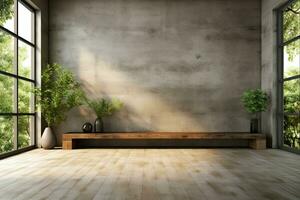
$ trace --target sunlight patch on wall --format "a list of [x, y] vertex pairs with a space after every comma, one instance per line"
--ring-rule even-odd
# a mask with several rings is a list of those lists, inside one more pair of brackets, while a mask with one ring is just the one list
[[[171, 102], [163, 98], [159, 92], [155, 93], [151, 92], [151, 87], [147, 88], [129, 77], [124, 73], [117, 70], [117, 66], [107, 61], [99, 55], [95, 55], [82, 47], [79, 56], [78, 72], [77, 74], [89, 98], [99, 98], [104, 96], [111, 97], [115, 97], [121, 99], [124, 103], [125, 107], [118, 118], [122, 121], [128, 121], [124, 124], [119, 124], [125, 130], [132, 130], [133, 127], [150, 131], [202, 131], [206, 129], [188, 113], [180, 110]], [[82, 110], [82, 113], [89, 113]]]

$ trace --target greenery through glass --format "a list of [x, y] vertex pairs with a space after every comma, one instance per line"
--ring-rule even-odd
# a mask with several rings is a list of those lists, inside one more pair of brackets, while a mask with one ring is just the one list
[[296, 1], [286, 8], [283, 13], [283, 36], [284, 42], [293, 40], [292, 42], [284, 46], [284, 78], [286, 79], [283, 84], [283, 99], [284, 103], [283, 140], [284, 145], [292, 148], [300, 150], [300, 78], [296, 78], [300, 73], [300, 39], [295, 39], [300, 36], [300, 0], [296, 0]]
[[21, 130], [19, 127], [18, 140], [18, 148], [22, 148], [26, 147], [30, 145], [32, 141], [31, 140], [33, 132], [34, 134], [33, 128], [34, 130], [34, 117], [32, 116], [19, 116], [18, 119], [18, 126], [22, 128]]
[[6, 152], [8, 152], [14, 150], [14, 136], [15, 126], [14, 126], [16, 117], [10, 116], [0, 116], [0, 154]]
[[[296, 149], [300, 149], [300, 78], [292, 80], [286, 81], [285, 81], [283, 86], [284, 92], [284, 114], [285, 112], [284, 119], [284, 129], [283, 134], [284, 144], [288, 146]], [[291, 76], [292, 75], [299, 75], [295, 73], [298, 71], [297, 70], [290, 71]]]
[[[15, 78], [10, 77], [3, 75], [0, 74], [0, 97], [1, 101], [0, 106], [0, 112], [3, 113], [9, 113], [16, 112], [16, 110], [14, 108], [14, 88], [16, 80]], [[0, 64], [0, 68], [1, 70], [1, 66]]]
[[15, 31], [14, 28], [14, 0], [1, 0], [0, 3], [0, 26], [4, 27], [9, 30], [13, 32]]
[[300, 13], [300, 1], [298, 0], [296, 0], [296, 1], [285, 9], [283, 16], [283, 29], [284, 33], [283, 38], [284, 36], [284, 41], [286, 41], [296, 37], [296, 36], [300, 35], [300, 19], [299, 21]]
[[11, 73], [16, 73], [14, 69], [14, 42], [15, 42], [14, 38], [3, 31], [0, 30], [0, 70]]
[[[0, 154], [14, 150], [21, 148], [29, 146], [31, 143], [31, 137], [34, 122], [33, 117], [28, 115], [19, 116], [17, 121], [17, 116], [7, 115], [3, 116], [0, 116]], [[0, 74], [0, 113], [16, 113], [15, 99], [17, 91], [15, 90], [17, 81], [19, 85], [18, 90], [18, 106], [19, 112], [34, 112], [33, 108], [31, 108], [32, 98], [32, 83]], [[14, 46], [16, 39], [0, 29], [0, 70], [9, 73], [16, 74], [14, 58], [15, 60]], [[7, 28], [7, 24], [13, 23], [14, 11], [14, 0], [0, 0], [0, 26]], [[28, 56], [26, 44], [18, 47], [19, 59], [19, 75], [30, 78], [31, 70], [30, 68], [26, 66], [28, 62], [32, 58]], [[18, 138], [15, 138], [16, 132], [16, 126], [18, 123]], [[18, 144], [14, 143], [18, 140]]]
[[[288, 8], [286, 8], [283, 14], [283, 36], [284, 42], [285, 42], [294, 38], [300, 35], [300, 0], [296, 0], [295, 3], [291, 4]], [[296, 47], [297, 43], [294, 43], [294, 45], [289, 45], [287, 52], [289, 56], [289, 59], [292, 59], [293, 56], [297, 55]]]

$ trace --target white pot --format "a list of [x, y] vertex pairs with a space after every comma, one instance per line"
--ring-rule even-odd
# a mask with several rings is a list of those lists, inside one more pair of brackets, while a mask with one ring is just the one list
[[56, 143], [56, 138], [52, 131], [50, 127], [46, 127], [44, 131], [42, 137], [42, 147], [45, 149], [51, 149], [55, 147]]

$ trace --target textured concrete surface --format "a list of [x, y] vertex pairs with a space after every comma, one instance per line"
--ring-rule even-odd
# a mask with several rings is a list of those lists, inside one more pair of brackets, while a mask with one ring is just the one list
[[278, 147], [277, 134], [277, 124], [276, 120], [277, 102], [277, 74], [276, 51], [276, 12], [273, 10], [288, 1], [286, 0], [262, 0], [262, 33], [261, 37], [262, 43], [262, 59], [261, 86], [263, 90], [267, 91], [271, 98], [271, 106], [268, 111], [262, 114], [262, 131], [268, 134], [268, 146], [272, 146], [274, 148]]
[[[36, 46], [37, 44], [36, 53], [36, 64], [37, 82], [37, 86], [41, 86], [41, 69], [47, 65], [48, 61], [48, 0], [28, 0], [30, 1], [26, 1], [33, 6], [36, 10], [36, 30], [37, 28], [36, 37]], [[37, 146], [42, 146], [40, 145], [41, 141], [41, 134], [43, 131], [41, 120], [41, 114], [39, 111], [37, 114], [36, 134], [36, 138]]]
[[[260, 87], [260, 51], [261, 5], [259, 0], [197, 0], [155, 0], [109, 0], [72, 0], [51, 0], [50, 5], [50, 27], [49, 58], [51, 62], [57, 62], [72, 70], [82, 83], [89, 97], [94, 98], [105, 96], [111, 96], [119, 98], [125, 103], [124, 109], [113, 117], [105, 119], [105, 130], [111, 131], [249, 131], [249, 119], [240, 102], [240, 97], [245, 89]], [[80, 130], [83, 123], [87, 121], [91, 122], [96, 118], [89, 109], [82, 107], [73, 110], [69, 113], [67, 121], [57, 128], [57, 133]]]
[[38, 46], [38, 50], [37, 48], [39, 58], [37, 59], [39, 67], [44, 67], [48, 62], [48, 0], [28, 0], [27, 2], [33, 6], [36, 10], [37, 20], [37, 36], [36, 40]]

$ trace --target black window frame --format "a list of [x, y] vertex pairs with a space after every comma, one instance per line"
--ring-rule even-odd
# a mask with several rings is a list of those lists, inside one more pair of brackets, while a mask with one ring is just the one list
[[[37, 50], [36, 43], [37, 39], [36, 38], [37, 33], [36, 30], [36, 10], [28, 3], [24, 0], [15, 0], [14, 3], [15, 8], [14, 11], [14, 17], [17, 24], [15, 25], [16, 29], [14, 32], [0, 25], [0, 30], [12, 37], [16, 40], [14, 51], [15, 69], [16, 69], [15, 73], [12, 73], [0, 70], [0, 75], [5, 75], [3, 76], [14, 78], [16, 81], [16, 92], [15, 90], [16, 97], [13, 103], [17, 107], [16, 112], [4, 113], [0, 113], [0, 117], [12, 116], [16, 116], [16, 130], [14, 134], [15, 141], [14, 150], [2, 153], [0, 153], [0, 159], [4, 158], [24, 152], [36, 148], [37, 116], [37, 112], [33, 108], [33, 112], [23, 113], [19, 112], [19, 81], [25, 81], [32, 84], [36, 87], [37, 83], [36, 50]], [[19, 41], [24, 43], [33, 48], [32, 62], [33, 66], [31, 68], [33, 75], [31, 78], [24, 77], [19, 75]], [[32, 23], [33, 29], [33, 33], [32, 31], [33, 36], [32, 41], [29, 41], [23, 37], [19, 35], [19, 29], [18, 31], [19, 23], [19, 18], [18, 14], [19, 8], [19, 3], [28, 9], [33, 15], [33, 19]], [[33, 131], [33, 141], [30, 141], [30, 145], [26, 147], [19, 148], [19, 117], [24, 116], [33, 117], [34, 126]], [[32, 105], [33, 104], [34, 108], [36, 104], [36, 98], [34, 94]]]
[[298, 0], [288, 0], [287, 2], [276, 9], [277, 27], [277, 104], [278, 102], [277, 111], [277, 130], [278, 144], [279, 148], [280, 148], [287, 151], [295, 153], [300, 154], [300, 150], [295, 149], [291, 147], [284, 145], [284, 116], [300, 116], [300, 113], [285, 113], [284, 110], [284, 89], [283, 87], [285, 82], [300, 79], [300, 74], [291, 77], [285, 78], [284, 77], [284, 47], [294, 42], [299, 41], [300, 43], [300, 35], [298, 35], [284, 42], [283, 19], [284, 13], [287, 8], [291, 5], [297, 1]]

